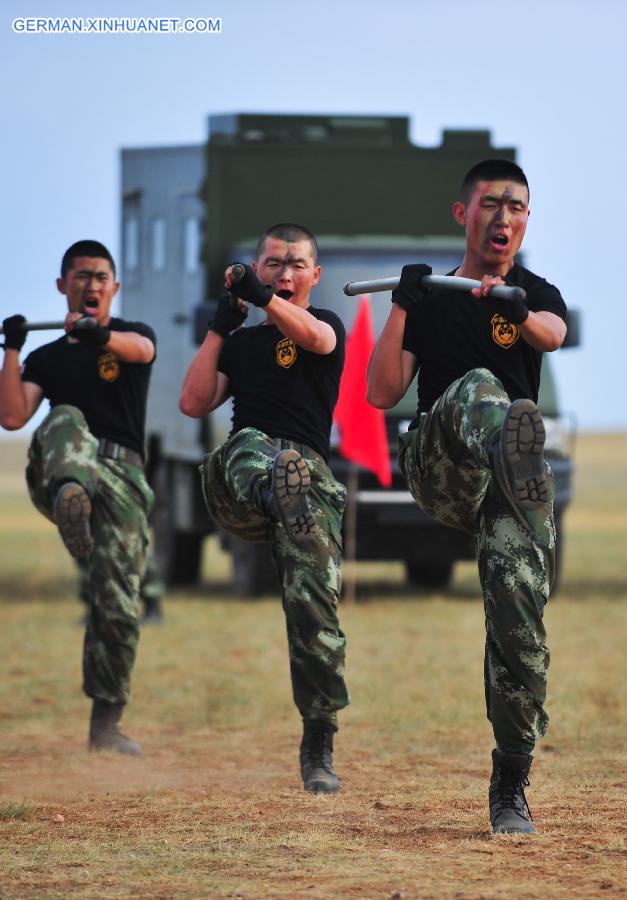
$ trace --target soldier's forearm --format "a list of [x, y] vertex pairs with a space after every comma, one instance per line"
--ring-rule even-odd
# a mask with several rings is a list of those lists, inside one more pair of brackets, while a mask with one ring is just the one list
[[407, 386], [404, 382], [403, 371], [403, 352], [402, 348], [405, 313], [399, 307], [395, 305], [377, 342], [370, 358], [367, 371], [367, 401], [377, 408], [391, 408], [399, 401], [404, 394]]
[[27, 420], [27, 404], [19, 366], [19, 352], [11, 349], [6, 349], [2, 369], [0, 373], [0, 425], [7, 430], [16, 430], [22, 427]]
[[150, 363], [154, 357], [155, 351], [154, 345], [150, 339], [142, 335], [132, 332], [119, 332], [113, 331], [109, 340], [106, 345], [106, 349], [114, 353], [122, 362], [146, 364]]
[[180, 395], [179, 406], [182, 413], [193, 418], [199, 418], [207, 414], [212, 409], [212, 405], [216, 400], [218, 392], [218, 381], [217, 364], [223, 340], [219, 335], [214, 332], [210, 331], [192, 361], [185, 376]]
[[336, 340], [335, 333], [329, 324], [319, 320], [305, 309], [294, 305], [275, 295], [265, 308], [268, 316], [268, 320], [277, 326], [284, 336], [292, 340], [299, 346], [314, 353], [325, 354], [332, 352], [335, 346]]
[[547, 311], [534, 312], [530, 311], [528, 318], [519, 326], [522, 337], [527, 343], [535, 349], [544, 352], [551, 352], [557, 349], [562, 345], [566, 332], [566, 325], [562, 319], [554, 314]]

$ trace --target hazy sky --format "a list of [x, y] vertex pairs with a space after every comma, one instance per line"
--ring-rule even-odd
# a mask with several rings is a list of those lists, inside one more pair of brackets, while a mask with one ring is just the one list
[[[343, 0], [290, 3], [283, 0], [224, 0], [116, 3], [4, 2], [0, 21], [3, 207], [1, 318], [18, 310], [32, 320], [55, 318], [64, 312], [64, 300], [53, 285], [63, 250], [81, 236], [96, 236], [118, 253], [119, 149], [124, 147], [203, 142], [208, 114], [230, 112], [408, 114], [414, 143], [437, 145], [443, 128], [489, 128], [496, 146], [515, 146], [530, 182], [532, 214], [525, 244], [527, 266], [559, 286], [568, 304], [583, 310], [584, 346], [553, 355], [564, 408], [575, 413], [581, 428], [627, 428], [624, 385], [627, 381], [627, 287], [623, 273], [627, 233], [624, 188], [617, 195], [613, 186], [625, 170], [627, 131], [625, 106], [627, 9], [626, 0], [534, 0], [506, 4], [480, 0]], [[60, 35], [14, 32], [13, 19], [23, 17], [221, 17], [221, 34]]]

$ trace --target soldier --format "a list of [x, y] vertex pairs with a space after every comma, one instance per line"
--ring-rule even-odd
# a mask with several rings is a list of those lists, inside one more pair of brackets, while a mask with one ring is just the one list
[[[485, 680], [487, 711], [496, 739], [489, 795], [490, 816], [494, 832], [527, 833], [534, 831], [524, 793], [536, 740], [545, 733], [548, 720], [544, 706], [549, 655], [542, 615], [554, 578], [555, 542], [552, 475], [543, 458], [545, 431], [537, 405], [542, 352], [559, 349], [566, 334], [566, 308], [558, 289], [514, 262], [527, 228], [529, 193], [526, 177], [516, 164], [502, 160], [486, 160], [473, 167], [463, 181], [460, 198], [453, 206], [454, 219], [466, 230], [466, 255], [454, 274], [480, 280], [481, 286], [470, 293], [422, 288], [421, 278], [432, 270], [426, 265], [405, 265], [398, 288], [393, 292], [391, 312], [370, 360], [367, 398], [378, 408], [394, 407], [418, 372], [418, 412], [407, 434], [402, 436], [398, 463], [417, 503], [438, 521], [475, 534], [486, 617]], [[521, 286], [527, 293], [527, 302], [497, 300], [490, 295], [492, 287], [504, 284]]]
[[[51, 411], [34, 434], [30, 445], [27, 478], [31, 499], [40, 512], [56, 524], [66, 548], [89, 571], [90, 605], [86, 626], [83, 663], [83, 688], [93, 701], [89, 733], [90, 749], [140, 755], [140, 746], [121, 732], [118, 725], [128, 698], [138, 639], [138, 600], [147, 542], [147, 515], [154, 499], [143, 472], [144, 428], [148, 384], [156, 347], [155, 334], [146, 324], [110, 317], [110, 306], [119, 288], [110, 252], [98, 241], [87, 240], [72, 244], [63, 257], [57, 288], [68, 300], [64, 336], [31, 352], [20, 372], [19, 355], [26, 338], [23, 315], [16, 315], [4, 320], [5, 352], [0, 381], [0, 425], [9, 430], [19, 429], [30, 420], [45, 396], [50, 402]], [[86, 318], [93, 327], [81, 328]]]
[[[205, 340], [189, 368], [181, 392], [180, 409], [191, 417], [202, 417], [233, 396], [233, 427], [229, 439], [206, 457], [201, 469], [203, 490], [209, 512], [220, 527], [245, 540], [269, 540], [281, 587], [286, 621], [294, 701], [304, 721], [300, 753], [301, 770], [305, 791], [335, 793], [341, 788], [332, 764], [333, 737], [337, 729], [337, 712], [350, 702], [344, 680], [345, 637], [338, 624], [337, 608], [340, 596], [341, 522], [346, 499], [345, 487], [336, 481], [327, 465], [332, 414], [337, 398], [344, 358], [345, 330], [335, 313], [309, 306], [309, 294], [320, 278], [315, 237], [302, 226], [286, 223], [270, 227], [259, 240], [255, 261], [238, 283], [232, 283], [230, 266], [225, 274], [227, 288], [241, 299], [235, 310], [227, 298], [221, 300]], [[267, 317], [263, 325], [241, 329], [249, 303], [264, 309]]]

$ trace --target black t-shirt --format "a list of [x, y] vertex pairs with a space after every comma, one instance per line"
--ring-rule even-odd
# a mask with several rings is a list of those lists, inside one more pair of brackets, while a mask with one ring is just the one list
[[[402, 347], [416, 355], [418, 366], [418, 413], [427, 412], [451, 383], [472, 369], [480, 367], [489, 369], [502, 383], [511, 400], [529, 398], [537, 401], [543, 352], [533, 349], [520, 335], [518, 326], [507, 321], [502, 312], [496, 313], [493, 302], [486, 298], [476, 298], [470, 292], [435, 288], [416, 304], [407, 315]], [[557, 288], [519, 265], [515, 265], [504, 279], [507, 285], [523, 287], [527, 294], [527, 306], [534, 312], [546, 310], [566, 320], [566, 306]]]
[[[34, 383], [41, 387], [52, 408], [61, 404], [73, 405], [84, 413], [90, 432], [97, 438], [106, 438], [144, 455], [144, 438], [147, 394], [152, 364], [136, 364], [120, 362], [114, 354], [104, 348], [82, 342], [70, 343], [64, 336], [31, 352], [25, 360], [21, 380]], [[149, 326], [139, 322], [127, 322], [117, 318], [111, 318], [108, 327], [111, 331], [134, 332], [149, 338], [156, 345], [156, 336]]]
[[345, 329], [339, 317], [329, 310], [308, 307], [308, 311], [316, 318], [329, 324], [336, 334], [336, 346], [329, 355], [321, 355], [305, 350], [283, 335], [275, 325], [270, 324], [244, 328], [231, 334], [223, 344], [217, 368], [229, 378], [234, 410], [232, 434], [246, 427], [254, 427], [273, 438], [283, 438], [306, 444], [328, 460], [332, 415], [337, 399], [345, 352]]

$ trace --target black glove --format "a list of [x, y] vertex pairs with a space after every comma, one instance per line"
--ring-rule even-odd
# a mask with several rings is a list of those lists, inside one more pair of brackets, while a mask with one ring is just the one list
[[209, 323], [208, 330], [213, 331], [225, 338], [227, 337], [230, 332], [237, 328], [243, 323], [247, 316], [247, 312], [234, 309], [231, 304], [230, 298], [227, 296], [221, 298], [218, 303], [214, 319]]
[[429, 289], [421, 285], [421, 277], [432, 274], [432, 268], [424, 264], [410, 264], [403, 267], [399, 285], [392, 293], [392, 303], [396, 303], [407, 312], [424, 297]]
[[27, 332], [23, 327], [26, 320], [23, 315], [17, 314], [3, 320], [4, 344], [4, 349], [13, 349], [19, 352], [22, 348], [26, 340]]
[[529, 315], [529, 310], [524, 299], [520, 298], [510, 299], [492, 298], [489, 293], [486, 298], [490, 308], [494, 313], [502, 316], [509, 322], [513, 324], [519, 325], [525, 322]]
[[239, 281], [233, 282], [228, 290], [241, 299], [258, 307], [265, 307], [273, 296], [274, 292], [273, 288], [262, 283], [249, 265], [244, 265], [245, 274]]
[[74, 327], [69, 333], [72, 337], [76, 338], [85, 343], [100, 346], [106, 345], [111, 337], [111, 330], [99, 325], [93, 317], [85, 317], [77, 322]]

